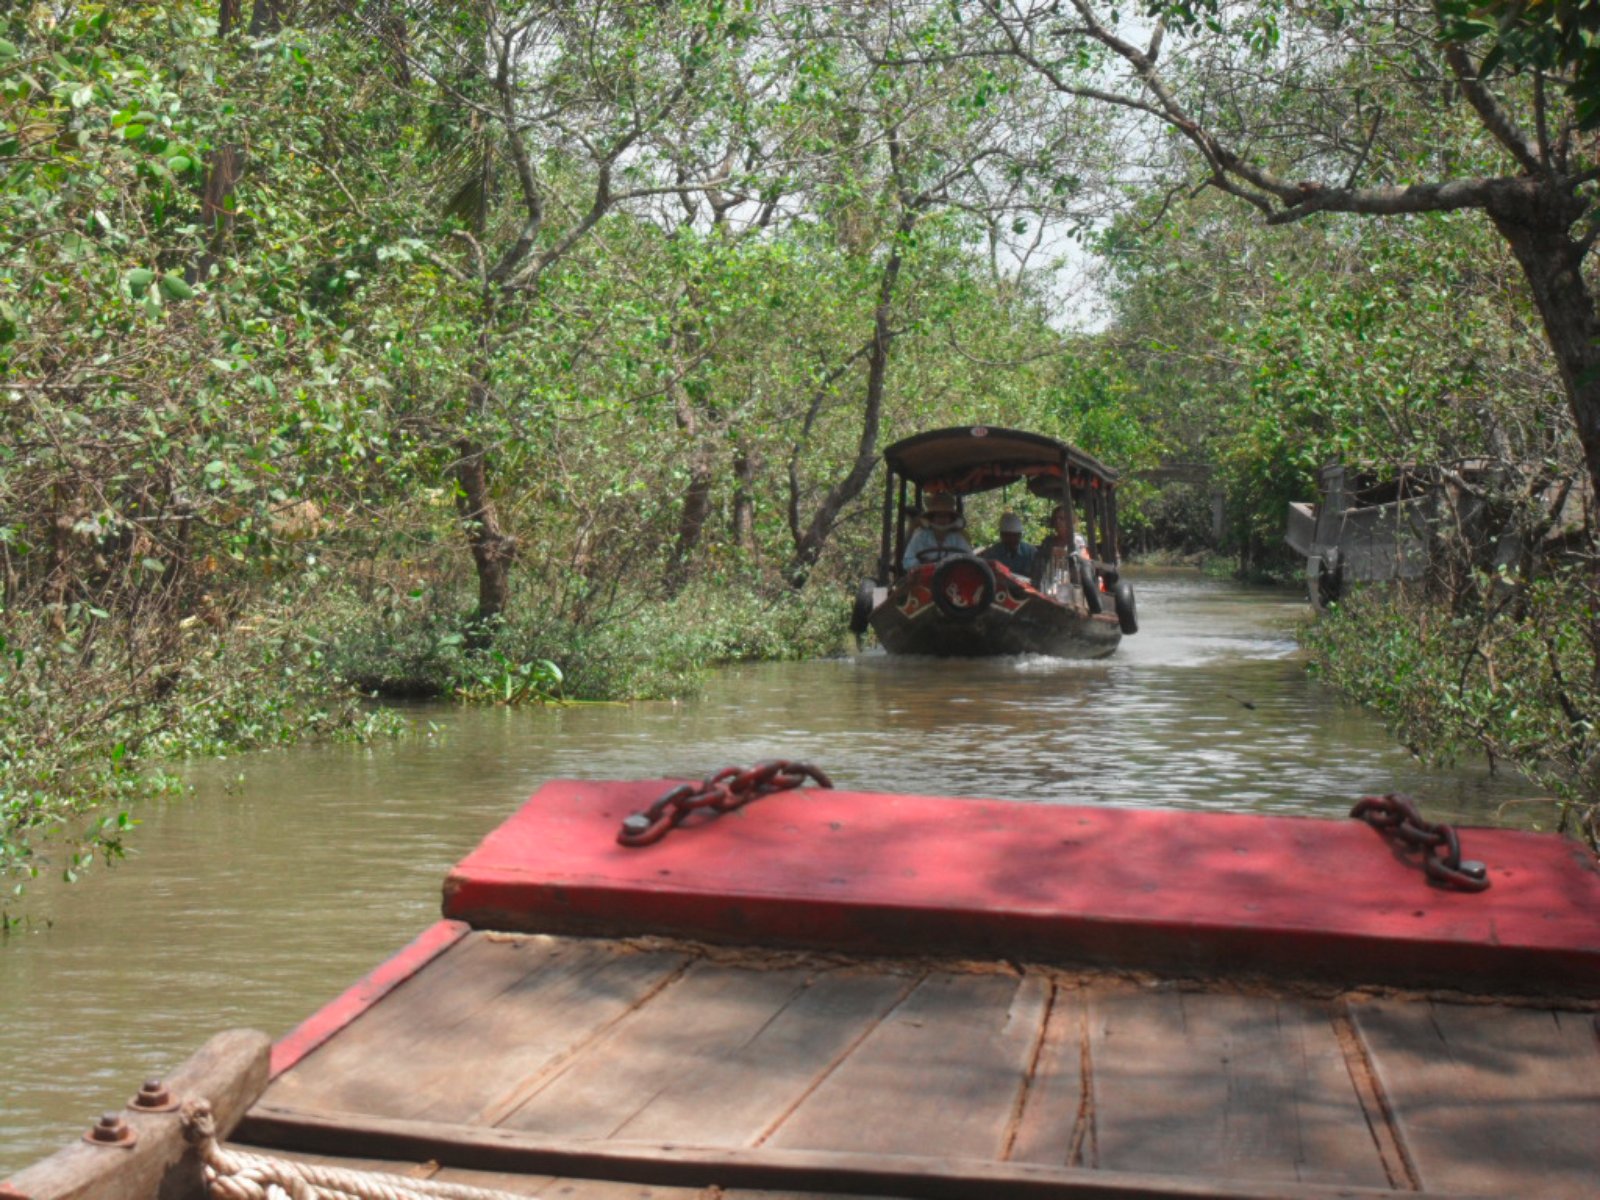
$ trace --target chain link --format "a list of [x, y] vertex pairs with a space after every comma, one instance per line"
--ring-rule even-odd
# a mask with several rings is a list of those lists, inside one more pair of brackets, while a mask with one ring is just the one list
[[731, 765], [708, 777], [698, 785], [684, 784], [674, 787], [652, 803], [648, 809], [631, 815], [624, 820], [617, 836], [619, 845], [635, 848], [654, 844], [697, 812], [708, 811], [714, 816], [734, 810], [763, 796], [797, 787], [810, 778], [823, 788], [832, 788], [832, 781], [823, 771], [809, 764], [772, 759], [747, 769]]
[[1409, 849], [1422, 852], [1425, 875], [1432, 881], [1464, 891], [1481, 892], [1491, 887], [1486, 866], [1480, 862], [1461, 860], [1459, 838], [1451, 826], [1426, 821], [1411, 798], [1397, 794], [1388, 794], [1381, 797], [1365, 796], [1351, 810], [1350, 816], [1363, 820], [1375, 829]]

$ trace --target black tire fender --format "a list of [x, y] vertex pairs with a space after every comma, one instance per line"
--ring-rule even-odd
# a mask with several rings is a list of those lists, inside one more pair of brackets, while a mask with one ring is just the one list
[[871, 613], [875, 606], [874, 600], [876, 585], [875, 580], [869, 578], [862, 580], [857, 590], [849, 621], [849, 630], [858, 637], [865, 633], [869, 627]]
[[[946, 559], [939, 565], [932, 576], [931, 589], [935, 603], [944, 615], [955, 621], [966, 621], [974, 618], [991, 607], [996, 591], [996, 579], [991, 565], [984, 559], [969, 554]], [[978, 599], [970, 605], [958, 605], [947, 592], [955, 578], [975, 569], [981, 575]]]
[[1118, 581], [1115, 586], [1113, 592], [1116, 613], [1122, 633], [1130, 635], [1137, 633], [1138, 629], [1134, 591], [1132, 584], [1127, 581]]
[[1080, 572], [1082, 576], [1082, 588], [1088, 611], [1092, 616], [1103, 612], [1104, 605], [1098, 579], [1092, 565], [1085, 561], [1080, 560], [1081, 564]]

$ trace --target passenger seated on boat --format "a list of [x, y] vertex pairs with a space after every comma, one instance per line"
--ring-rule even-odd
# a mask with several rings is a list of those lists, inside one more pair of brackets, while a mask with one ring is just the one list
[[902, 560], [903, 569], [909, 570], [919, 565], [939, 561], [946, 557], [972, 553], [972, 547], [962, 532], [965, 522], [958, 512], [954, 495], [939, 493], [928, 497], [923, 516], [923, 522], [908, 542]]
[[1051, 532], [1044, 538], [1035, 551], [1036, 562], [1048, 562], [1056, 550], [1065, 548], [1070, 544], [1072, 554], [1086, 560], [1090, 558], [1085, 539], [1081, 533], [1074, 532], [1069, 538], [1067, 530], [1068, 522], [1065, 507], [1057, 506], [1053, 511], [1050, 518]]
[[1002, 564], [1015, 575], [1030, 578], [1034, 575], [1035, 547], [1022, 540], [1023, 522], [1015, 512], [1005, 512], [999, 522], [1000, 541], [981, 551], [981, 557]]

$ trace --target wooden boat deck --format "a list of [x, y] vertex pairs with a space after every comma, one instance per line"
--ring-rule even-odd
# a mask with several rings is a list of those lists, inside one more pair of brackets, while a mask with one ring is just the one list
[[[619, 821], [648, 807], [670, 781], [551, 782], [450, 872], [442, 920], [275, 1045], [248, 1030], [217, 1036], [173, 1081], [183, 1099], [207, 1098], [234, 1145], [533, 1196], [602, 1200], [775, 1200], [780, 1197], [1115, 1198], [1598, 1197], [1600, 1186], [1600, 872], [1588, 851], [1561, 838], [1499, 830], [1467, 830], [1472, 854], [1485, 860], [1488, 891], [1429, 886], [1417, 856], [1361, 823], [801, 790], [684, 827], [643, 851], [618, 846]], [[202, 1164], [232, 1174], [213, 1141], [185, 1150], [179, 1112], [136, 1111], [108, 1120], [135, 1133], [141, 1149], [78, 1143], [0, 1185], [0, 1200], [200, 1200]]]
[[1478, 1003], [1409, 994], [1186, 984], [1041, 967], [750, 951], [683, 941], [596, 939], [455, 929], [414, 973], [297, 1048], [233, 1137], [236, 1144], [390, 1163], [392, 1168], [536, 1196], [611, 1197], [766, 1196], [1354, 1196], [1392, 1192], [1593, 1198], [1600, 1185], [1600, 1034], [1592, 1002]]

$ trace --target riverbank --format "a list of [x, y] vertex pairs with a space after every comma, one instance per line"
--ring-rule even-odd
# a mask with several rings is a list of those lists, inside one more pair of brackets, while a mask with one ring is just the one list
[[1310, 667], [1321, 679], [1383, 719], [1397, 741], [1423, 761], [1440, 765], [1474, 761], [1526, 780], [1552, 800], [1529, 813], [1533, 826], [1571, 834], [1600, 851], [1600, 733], [1590, 715], [1600, 710], [1600, 639], [1596, 639], [1594, 586], [1587, 563], [1519, 584], [1511, 573], [1472, 579], [1465, 602], [1453, 603], [1439, 588], [1354, 588], [1305, 631]]
[[131, 638], [119, 623], [87, 614], [63, 629], [40, 615], [0, 614], [0, 859], [0, 932], [28, 911], [22, 887], [48, 874], [70, 878], [125, 854], [144, 803], [185, 786], [172, 763], [323, 740], [365, 743], [404, 732], [394, 704], [429, 699], [497, 705], [678, 698], [694, 694], [712, 668], [729, 662], [787, 660], [836, 651], [844, 644], [844, 604], [823, 588], [767, 594], [700, 588], [669, 598], [639, 597], [585, 620], [537, 606], [517, 611], [475, 637], [460, 599], [437, 590], [402, 598], [307, 588], [263, 597], [250, 611], [184, 619], [173, 629], [144, 630]]

